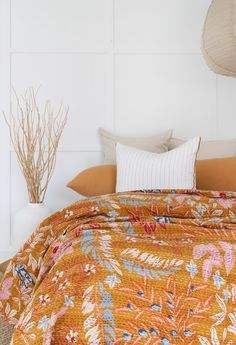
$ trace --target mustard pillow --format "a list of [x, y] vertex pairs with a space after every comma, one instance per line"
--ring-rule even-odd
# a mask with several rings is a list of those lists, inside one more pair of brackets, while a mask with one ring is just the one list
[[116, 185], [116, 165], [102, 165], [100, 166], [93, 167], [85, 170], [80, 173], [72, 180], [67, 184], [67, 186], [80, 194], [88, 197], [115, 193]]
[[[222, 158], [196, 161], [196, 183], [197, 189], [203, 190], [226, 191], [236, 191], [236, 157], [229, 157], [227, 158]], [[67, 186], [80, 194], [88, 197], [115, 193], [116, 187], [116, 165], [102, 165], [87, 169], [78, 174], [73, 180], [69, 182]]]
[[200, 160], [196, 161], [196, 180], [197, 178], [196, 184], [198, 189], [206, 190], [223, 191], [236, 191], [236, 157], [226, 157], [228, 158], [223, 158], [204, 160]]

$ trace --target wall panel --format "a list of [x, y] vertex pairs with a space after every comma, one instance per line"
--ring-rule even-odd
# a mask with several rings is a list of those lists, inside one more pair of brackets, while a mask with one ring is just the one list
[[112, 111], [113, 107], [112, 100], [112, 81], [111, 77], [112, 63], [110, 55], [98, 54], [31, 54], [14, 54], [12, 58], [12, 76], [11, 81], [17, 91], [22, 92], [29, 86], [35, 86], [36, 88], [41, 84], [41, 89], [39, 94], [42, 100], [50, 97], [55, 108], [59, 106], [61, 101], [70, 106], [68, 123], [64, 132], [62, 140], [59, 147], [64, 150], [68, 150], [99, 149], [99, 141], [97, 133], [99, 126], [112, 127], [113, 123]]
[[8, 113], [10, 108], [9, 96], [10, 92], [10, 70], [11, 72], [10, 63], [10, 8], [8, 0], [2, 0], [0, 3], [0, 239], [0, 257], [1, 255], [1, 251], [6, 251], [8, 248], [10, 240], [10, 192], [10, 179], [11, 169], [10, 164], [9, 137], [7, 127], [3, 119], [2, 110]]
[[[65, 187], [66, 182], [77, 173], [87, 167], [98, 164], [103, 160], [97, 129], [101, 126], [124, 133], [146, 135], [172, 127], [176, 136], [187, 138], [200, 134], [205, 138], [228, 138], [235, 137], [236, 115], [236, 79], [216, 77], [207, 67], [201, 55], [200, 47], [202, 27], [210, 0], [28, 0], [0, 0], [0, 109], [10, 110], [10, 83], [20, 94], [27, 87], [41, 85], [40, 104], [46, 99], [51, 99], [55, 109], [62, 100], [70, 106], [68, 124], [60, 145], [55, 173], [49, 186], [46, 201], [53, 211], [75, 201], [79, 196]], [[12, 254], [10, 243], [10, 221], [15, 211], [27, 204], [27, 196], [24, 182], [19, 170], [14, 152], [10, 146], [8, 132], [0, 116], [0, 229], [1, 233], [0, 252], [0, 260]]]
[[200, 53], [200, 37], [205, 15], [211, 0], [199, 0], [197, 1], [181, 0], [115, 0], [115, 39], [117, 51], [140, 52], [179, 53]]
[[112, 1], [108, 0], [32, 0], [12, 0], [12, 11], [11, 15], [12, 21], [12, 48], [16, 50], [37, 51], [63, 51], [67, 50], [72, 51], [107, 51], [111, 45], [112, 33], [110, 29], [112, 21], [111, 13], [112, 9]]
[[204, 138], [215, 137], [217, 131], [215, 118], [216, 112], [215, 85], [216, 78], [207, 68], [204, 64], [200, 55], [129, 55], [121, 55], [116, 58], [116, 129], [121, 132], [134, 132], [138, 134], [149, 133], [151, 128], [156, 132], [167, 128], [173, 128], [175, 136], [186, 138], [201, 134]]
[[217, 115], [219, 131], [219, 137], [223, 138], [232, 137], [236, 137], [236, 82], [235, 78], [230, 78], [221, 76], [217, 76]]

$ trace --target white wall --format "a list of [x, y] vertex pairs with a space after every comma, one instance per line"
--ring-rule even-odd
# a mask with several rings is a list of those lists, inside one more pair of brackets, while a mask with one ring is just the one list
[[[10, 110], [10, 84], [19, 92], [23, 92], [27, 87], [41, 85], [41, 99], [50, 98], [57, 106], [61, 99], [70, 106], [69, 121], [61, 142], [56, 169], [48, 191], [46, 202], [53, 209], [60, 208], [77, 199], [77, 195], [65, 187], [66, 182], [78, 172], [83, 169], [101, 162], [102, 156], [97, 130], [101, 126], [126, 134], [152, 134], [162, 129], [173, 128], [176, 136], [187, 138], [199, 134], [206, 138], [225, 138], [236, 137], [236, 80], [214, 75], [206, 66], [200, 53], [200, 42], [203, 23], [210, 0], [37, 0], [0, 0], [0, 109]], [[0, 225], [1, 236], [0, 253], [10, 250], [10, 216], [27, 203], [26, 189], [18, 168], [14, 152], [10, 148], [6, 127], [1, 119], [0, 126]]]

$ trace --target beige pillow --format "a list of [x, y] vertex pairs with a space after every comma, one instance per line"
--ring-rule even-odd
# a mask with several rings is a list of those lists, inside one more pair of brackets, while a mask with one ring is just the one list
[[[236, 139], [232, 139], [234, 140], [225, 140], [207, 141], [203, 141], [201, 142], [197, 157], [199, 159], [207, 159], [222, 158], [236, 156]], [[168, 145], [168, 149], [171, 150], [183, 144], [186, 141], [179, 139], [175, 138], [171, 138]]]
[[160, 133], [154, 136], [137, 138], [119, 136], [111, 133], [100, 127], [99, 131], [105, 157], [104, 158], [104, 164], [114, 164], [116, 161], [116, 145], [119, 141], [120, 144], [131, 146], [148, 151], [158, 153], [162, 153], [168, 151], [168, 142], [172, 135], [172, 131], [170, 130]]

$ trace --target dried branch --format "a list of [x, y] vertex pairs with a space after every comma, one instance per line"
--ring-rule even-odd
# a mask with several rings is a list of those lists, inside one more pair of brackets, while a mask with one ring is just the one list
[[15, 115], [11, 112], [8, 120], [7, 116], [3, 113], [6, 122], [9, 128], [11, 140], [19, 162], [20, 168], [26, 181], [30, 203], [40, 203], [44, 201], [49, 182], [55, 169], [57, 148], [63, 131], [67, 121], [69, 108], [65, 107], [61, 104], [57, 113], [53, 112], [49, 101], [46, 101], [43, 111], [40, 110], [37, 104], [37, 96], [38, 90], [35, 91], [34, 88], [29, 88], [26, 92], [24, 96], [19, 97], [13, 88], [16, 104], [16, 110]]

